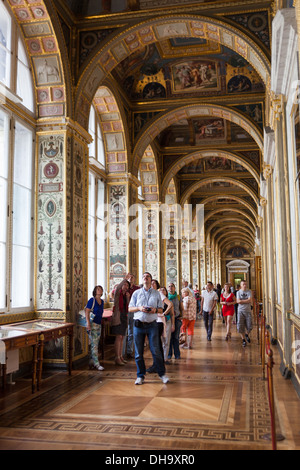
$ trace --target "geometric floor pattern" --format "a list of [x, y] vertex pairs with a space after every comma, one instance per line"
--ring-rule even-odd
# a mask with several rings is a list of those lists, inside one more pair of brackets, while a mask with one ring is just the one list
[[[258, 342], [253, 338], [251, 345], [243, 349], [236, 331], [229, 343], [224, 341], [225, 331], [221, 320], [216, 320], [212, 343], [208, 343], [202, 321], [198, 320], [195, 331], [194, 350], [181, 350], [182, 358], [166, 367], [170, 382], [164, 385], [157, 375], [147, 374], [144, 385], [135, 387], [136, 369], [134, 360], [123, 367], [114, 364], [110, 345], [105, 352], [104, 372], [75, 370], [70, 378], [65, 372], [50, 373], [44, 378], [40, 391], [31, 396], [29, 379], [19, 379], [15, 385], [9, 386], [6, 392], [0, 391], [0, 449], [33, 449], [158, 450], [176, 450], [225, 449], [229, 450], [258, 449], [271, 449], [271, 442], [264, 439], [270, 432], [270, 419], [266, 383], [262, 378]], [[299, 415], [300, 401], [291, 383], [276, 375], [275, 380], [276, 393], [277, 431], [286, 438], [278, 444], [278, 450], [300, 449]], [[147, 366], [151, 365], [151, 357], [147, 351]]]

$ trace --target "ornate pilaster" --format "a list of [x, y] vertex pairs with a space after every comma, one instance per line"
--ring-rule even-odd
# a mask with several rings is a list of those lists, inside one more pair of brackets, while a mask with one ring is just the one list
[[[70, 120], [66, 122], [61, 124], [49, 123], [38, 126], [37, 135], [37, 179], [36, 258], [35, 306], [38, 317], [44, 318], [59, 319], [76, 323], [76, 315], [86, 302], [87, 276], [86, 268], [87, 254], [87, 209], [88, 149], [89, 135], [79, 126]], [[61, 340], [61, 344], [56, 350], [54, 359], [52, 355], [51, 343], [45, 345], [45, 356], [48, 361], [57, 363], [65, 362], [67, 355], [66, 340]], [[75, 341], [74, 360], [84, 356], [87, 349], [86, 338], [82, 336], [82, 330], [78, 327], [75, 331]]]

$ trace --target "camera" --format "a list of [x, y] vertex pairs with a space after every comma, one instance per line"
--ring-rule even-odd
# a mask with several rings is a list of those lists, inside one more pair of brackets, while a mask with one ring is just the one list
[[144, 310], [147, 310], [145, 311], [150, 312], [152, 309], [149, 307], [145, 307]]

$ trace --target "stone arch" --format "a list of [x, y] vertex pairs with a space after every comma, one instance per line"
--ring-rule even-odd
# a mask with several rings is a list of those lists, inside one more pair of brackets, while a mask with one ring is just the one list
[[178, 37], [186, 37], [206, 39], [215, 41], [231, 49], [245, 58], [259, 74], [266, 85], [270, 76], [270, 62], [266, 55], [254, 41], [236, 27], [216, 18], [210, 18], [199, 15], [168, 15], [145, 21], [132, 27], [126, 27], [110, 39], [99, 49], [81, 75], [76, 92], [76, 100], [75, 119], [85, 127], [86, 120], [78, 105], [78, 99], [83, 94], [87, 100], [92, 98], [103, 80], [120, 62], [134, 52], [158, 41]]
[[170, 179], [174, 177], [183, 167], [194, 161], [206, 158], [212, 157], [225, 158], [240, 164], [254, 177], [258, 184], [260, 184], [260, 178], [258, 172], [253, 165], [245, 161], [245, 159], [228, 151], [224, 151], [212, 150], [213, 151], [206, 150], [194, 152], [183, 157], [172, 164], [168, 170], [164, 178], [162, 185], [162, 195], [164, 198], [164, 192], [169, 183]]
[[[225, 225], [223, 226], [230, 228], [234, 227], [233, 226], [232, 224], [236, 224], [234, 225], [235, 227], [237, 223], [240, 223], [241, 226], [243, 226], [243, 229], [251, 230], [252, 231], [253, 229], [253, 236], [255, 236], [255, 230], [250, 227], [249, 226], [245, 221], [238, 218], [229, 217], [231, 218], [226, 218]], [[220, 220], [216, 221], [209, 226], [206, 231], [208, 233], [210, 233], [212, 229], [213, 229], [217, 226], [220, 225]]]
[[254, 242], [252, 246], [247, 239], [241, 238], [237, 236], [238, 237], [234, 238], [228, 242], [228, 240], [221, 241], [220, 248], [221, 253], [222, 253], [229, 248], [226, 248], [233, 243], [235, 244], [231, 246], [236, 246], [242, 242], [242, 243], [246, 244], [250, 253], [253, 252], [254, 248]]
[[116, 97], [109, 87], [105, 86], [102, 86], [97, 89], [93, 102], [96, 111], [100, 119], [100, 123], [101, 127], [104, 144], [106, 160], [106, 167], [109, 174], [116, 173], [125, 173], [128, 169], [128, 160], [127, 156], [128, 142], [126, 135], [124, 124], [124, 118]]
[[256, 226], [252, 218], [247, 214], [239, 209], [231, 208], [219, 208], [215, 210], [210, 212], [205, 216], [204, 223], [205, 223], [212, 217], [221, 212], [235, 212], [242, 215], [243, 216], [253, 225], [254, 229], [256, 229]]
[[[224, 245], [223, 248], [224, 251], [234, 247], [237, 246], [235, 241], [232, 241], [231, 239], [231, 241], [226, 244], [228, 245]], [[245, 247], [249, 252], [251, 255], [251, 250], [253, 250], [253, 246], [249, 244], [247, 244], [247, 242]]]
[[239, 187], [244, 190], [252, 197], [258, 207], [259, 203], [259, 199], [255, 192], [245, 184], [233, 178], [225, 177], [217, 177], [215, 178], [206, 178], [202, 180], [195, 183], [186, 189], [183, 194], [180, 201], [180, 204], [183, 205], [188, 198], [192, 195], [194, 191], [207, 184], [215, 182], [228, 182], [233, 184]]
[[67, 83], [72, 83], [70, 72], [69, 61], [62, 33], [58, 39], [57, 34], [61, 29], [54, 27], [56, 15], [52, 14], [52, 7], [46, 6], [44, 1], [38, 0], [35, 2], [11, 0], [10, 2], [6, 2], [7, 7], [11, 9], [16, 20], [20, 26], [24, 39], [32, 66], [34, 83], [36, 88], [37, 114], [39, 118], [51, 117], [60, 118], [72, 114], [71, 87], [67, 87]]
[[136, 144], [133, 153], [132, 167], [131, 172], [136, 175], [138, 166], [145, 149], [160, 133], [171, 125], [183, 119], [189, 119], [199, 117], [213, 117], [233, 122], [241, 127], [248, 132], [250, 136], [254, 139], [261, 151], [263, 151], [263, 136], [261, 130], [248, 118], [240, 112], [227, 107], [205, 103], [206, 104], [196, 104], [187, 106], [183, 106], [161, 114], [156, 117], [147, 125], [143, 129], [138, 136]]
[[[239, 242], [243, 241], [244, 242], [251, 243], [255, 244], [254, 243], [251, 238], [251, 237], [244, 235], [246, 234], [242, 234], [239, 232], [232, 232], [234, 233], [230, 234], [230, 241], [234, 240], [238, 240]], [[223, 246], [224, 242], [228, 241], [228, 239], [226, 235], [222, 235], [218, 240], [218, 244], [223, 250]]]
[[[237, 233], [234, 229], [234, 231], [232, 231], [232, 225], [231, 227], [224, 224], [224, 226], [220, 227], [217, 231], [212, 234], [212, 239], [216, 241], [218, 244], [218, 240], [221, 238], [216, 238], [220, 233], [224, 232], [228, 227], [228, 233], [230, 237], [232, 233]], [[247, 238], [252, 241], [252, 237], [249, 234], [249, 228], [247, 231], [247, 227], [240, 225], [239, 224], [238, 233], [239, 233], [243, 234]]]
[[252, 205], [248, 203], [248, 202], [241, 198], [236, 196], [226, 195], [222, 195], [218, 196], [214, 195], [212, 196], [210, 196], [201, 201], [201, 204], [205, 205], [206, 204], [220, 198], [223, 199], [233, 200], [245, 206], [252, 214], [256, 221], [257, 223], [258, 219], [258, 216], [254, 209], [253, 209]]

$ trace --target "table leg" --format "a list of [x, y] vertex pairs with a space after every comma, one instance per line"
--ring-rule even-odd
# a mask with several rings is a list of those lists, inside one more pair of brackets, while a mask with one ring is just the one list
[[73, 328], [71, 332], [69, 335], [69, 375], [70, 377], [72, 373], [72, 369], [73, 353]]
[[38, 354], [38, 348], [37, 344], [33, 346], [33, 352], [32, 371], [32, 393], [35, 393], [36, 389], [37, 377], [37, 372]]
[[39, 391], [42, 378], [43, 359], [44, 343], [44, 335], [41, 335], [40, 338], [38, 349], [38, 364], [37, 383], [37, 390]]
[[6, 388], [6, 380], [7, 368], [6, 364], [3, 364], [2, 367], [2, 382], [3, 390], [7, 389]]

